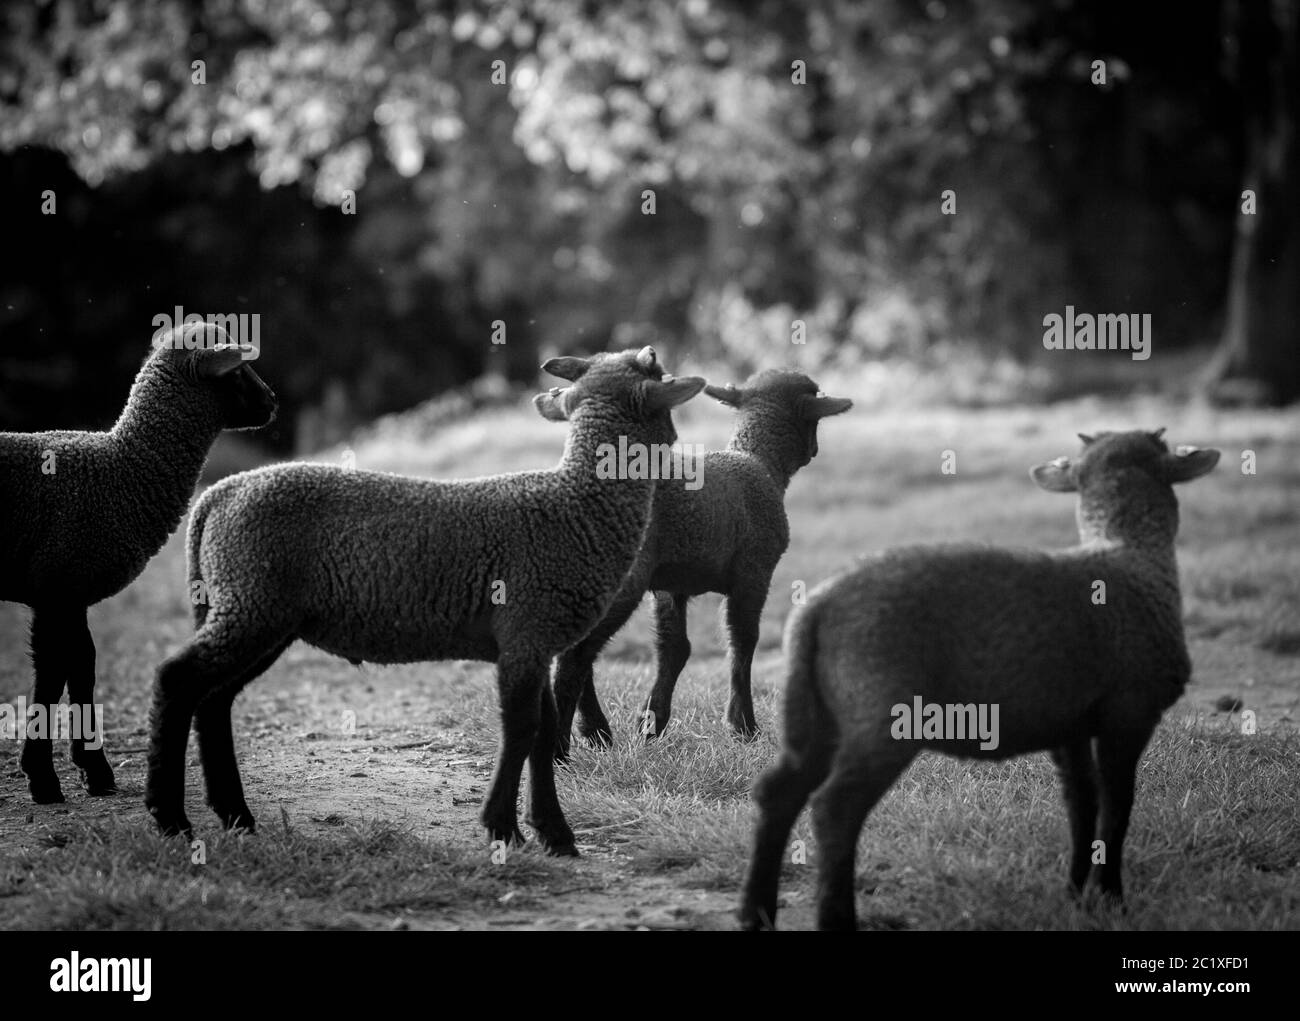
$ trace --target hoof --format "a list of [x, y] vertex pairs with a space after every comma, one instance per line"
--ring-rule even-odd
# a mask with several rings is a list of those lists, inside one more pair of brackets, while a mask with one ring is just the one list
[[503, 842], [510, 848], [522, 848], [527, 842], [523, 834], [516, 825], [510, 830], [489, 826], [487, 828], [489, 843]]
[[611, 747], [613, 743], [612, 731], [607, 720], [602, 717], [594, 721], [589, 721], [580, 718], [578, 729], [580, 736], [592, 747], [602, 749]]
[[738, 724], [732, 721], [729, 721], [733, 735], [737, 740], [746, 743], [752, 742], [759, 736], [760, 732], [756, 724], [748, 723], [744, 723]]
[[766, 931], [775, 929], [775, 923], [774, 918], [769, 917], [766, 911], [754, 905], [744, 903], [737, 914], [741, 930], [746, 931]]
[[167, 837], [183, 836], [188, 840], [192, 839], [193, 834], [192, 825], [184, 813], [175, 814], [167, 813], [154, 809], [149, 809], [162, 836]]
[[81, 769], [81, 782], [90, 796], [109, 796], [117, 794], [118, 790], [112, 770], [106, 763]]
[[256, 832], [255, 820], [249, 809], [245, 808], [231, 813], [218, 813], [224, 829], [228, 831], [239, 832], [245, 832], [251, 834]]
[[546, 853], [551, 856], [562, 857], [581, 857], [574, 843], [571, 841], [567, 843], [547, 843], [544, 845]]
[[66, 802], [62, 792], [60, 784], [56, 776], [45, 778], [29, 778], [29, 789], [32, 800], [37, 804], [54, 804]]

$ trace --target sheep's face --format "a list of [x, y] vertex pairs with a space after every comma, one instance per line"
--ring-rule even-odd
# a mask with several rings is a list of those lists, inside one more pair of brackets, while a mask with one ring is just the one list
[[555, 388], [534, 398], [534, 403], [542, 417], [553, 421], [578, 420], [589, 417], [607, 419], [612, 426], [630, 420], [648, 425], [648, 442], [675, 443], [676, 435], [670, 411], [697, 394], [706, 384], [698, 377], [675, 377], [665, 374], [652, 347], [645, 347], [641, 350], [599, 354], [587, 359], [570, 357], [552, 359], [543, 365], [543, 370], [573, 382], [568, 388]]
[[223, 427], [231, 430], [254, 429], [270, 424], [275, 418], [278, 406], [276, 395], [248, 363], [244, 362], [233, 370], [208, 381], [209, 386], [213, 389], [219, 408]]
[[209, 400], [223, 429], [250, 429], [265, 426], [274, 420], [278, 404], [274, 393], [253, 369], [248, 358], [251, 349], [235, 344], [220, 325], [209, 323], [190, 323], [172, 330], [157, 340], [153, 358], [164, 363], [190, 387], [195, 388]]
[[790, 463], [787, 467], [791, 472], [808, 464], [818, 453], [817, 424], [823, 418], [845, 412], [852, 407], [852, 400], [823, 395], [815, 382], [800, 372], [785, 370], [765, 370], [750, 378], [744, 386], [705, 387], [709, 396], [740, 411], [742, 418], [741, 429], [752, 422], [770, 435], [790, 437]]

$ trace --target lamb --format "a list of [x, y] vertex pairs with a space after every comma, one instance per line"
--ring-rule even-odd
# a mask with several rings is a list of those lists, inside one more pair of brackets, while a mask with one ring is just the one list
[[494, 777], [480, 817], [493, 841], [521, 843], [516, 804], [524, 759], [531, 761], [528, 820], [550, 854], [578, 854], [555, 791], [552, 756], [556, 738], [556, 706], [547, 682], [550, 660], [598, 623], [643, 544], [655, 481], [599, 478], [595, 468], [603, 444], [674, 442], [671, 409], [698, 394], [705, 380], [665, 376], [652, 348], [550, 361], [543, 368], [577, 381], [533, 399], [543, 418], [573, 423], [558, 468], [449, 482], [310, 464], [284, 464], [235, 475], [209, 489], [192, 512], [188, 540], [189, 576], [209, 593], [208, 605], [196, 607], [197, 634], [158, 670], [152, 709], [146, 804], [163, 833], [191, 832], [184, 808], [185, 750], [193, 718], [210, 805], [227, 828], [254, 829], [233, 750], [230, 712], [233, 699], [297, 638], [354, 662], [397, 663], [459, 658], [496, 662], [503, 731]]
[[762, 612], [773, 572], [789, 543], [789, 531], [783, 501], [790, 479], [817, 454], [817, 422], [852, 408], [851, 400], [821, 395], [815, 382], [796, 371], [768, 370], [754, 376], [742, 387], [705, 386], [705, 393], [738, 411], [737, 425], [727, 449], [705, 455], [702, 487], [688, 488], [681, 480], [661, 481], [655, 493], [654, 512], [642, 551], [604, 619], [591, 633], [557, 659], [554, 686], [560, 724], [556, 760], [567, 760], [575, 708], [581, 708], [580, 733], [592, 743], [607, 745], [613, 736], [594, 689], [593, 664], [600, 651], [627, 621], [648, 589], [655, 592], [657, 679], [643, 711], [642, 732], [650, 739], [662, 733], [669, 721], [674, 688], [691, 652], [686, 629], [687, 603], [692, 596], [714, 591], [727, 596], [731, 692], [726, 716], [734, 732], [747, 739], [758, 733], [751, 696], [750, 672]]
[[[252, 429], [272, 421], [277, 399], [219, 325], [190, 323], [161, 336], [137, 376], [121, 416], [108, 432], [57, 431], [0, 435], [0, 598], [32, 608], [31, 649], [35, 678], [32, 710], [50, 720], [66, 686], [83, 728], [74, 728], [70, 751], [89, 795], [115, 794], [115, 777], [104, 752], [94, 710], [95, 646], [87, 624], [87, 608], [129, 586], [166, 541], [185, 512], [214, 439], [224, 429]], [[53, 765], [50, 733], [29, 733], [19, 759], [33, 800], [41, 804], [63, 802], [63, 792]]]
[[[1182, 448], [1170, 454], [1158, 431], [1082, 435], [1083, 453], [1032, 468], [1033, 480], [1049, 492], [1076, 492], [1080, 546], [1052, 553], [960, 546], [911, 547], [888, 551], [819, 586], [788, 621], [784, 743], [779, 759], [754, 786], [758, 811], [752, 857], [740, 909], [741, 925], [752, 930], [774, 924], [781, 859], [793, 823], [814, 789], [812, 815], [819, 856], [817, 918], [821, 929], [855, 928], [854, 863], [857, 839], [869, 811], [922, 747], [962, 757], [1001, 758], [1050, 749], [1062, 781], [1073, 845], [1069, 880], [1074, 893], [1122, 903], [1121, 852], [1130, 817], [1137, 763], [1163, 712], [1179, 698], [1190, 675], [1174, 546], [1179, 510], [1171, 485], [1200, 477], [1216, 466], [1219, 451]], [[987, 709], [998, 725], [988, 739], [926, 729], [920, 741], [902, 722], [915, 703]], [[1101, 841], [1105, 862], [1091, 866], [1094, 838]]]

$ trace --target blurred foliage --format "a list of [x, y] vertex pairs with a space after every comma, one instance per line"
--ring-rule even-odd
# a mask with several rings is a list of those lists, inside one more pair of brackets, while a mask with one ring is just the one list
[[[6, 377], [36, 386], [26, 399], [0, 395], [0, 421], [41, 422], [49, 393], [71, 384], [68, 349], [121, 371], [138, 359], [152, 315], [181, 302], [194, 311], [261, 311], [267, 373], [295, 407], [323, 403], [341, 385], [351, 414], [367, 418], [487, 370], [530, 379], [540, 352], [646, 340], [732, 361], [738, 371], [791, 358], [791, 321], [807, 323], [806, 362], [846, 365], [967, 337], [1011, 353], [1039, 347], [1043, 314], [1066, 305], [1158, 314], [1162, 346], [1209, 339], [1222, 301], [1240, 159], [1233, 91], [1216, 69], [1218, 2], [1189, 0], [1174, 19], [1130, 5], [1014, 0], [680, 0], [373, 0], [55, 0], [7, 6], [0, 16], [0, 162], [29, 254], [5, 255], [0, 354]], [[67, 195], [56, 219], [38, 216], [41, 190]], [[1108, 61], [1108, 84], [1092, 85], [1090, 62]], [[507, 345], [490, 344], [493, 320], [507, 323]], [[944, 191], [956, 193], [957, 216], [941, 214]], [[642, 214], [644, 190], [654, 190], [655, 216]], [[356, 216], [339, 211], [348, 191], [356, 193]], [[78, 182], [46, 150], [62, 154]]]

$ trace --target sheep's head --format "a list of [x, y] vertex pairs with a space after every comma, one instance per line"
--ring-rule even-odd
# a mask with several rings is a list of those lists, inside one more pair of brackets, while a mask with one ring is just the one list
[[586, 415], [605, 415], [612, 422], [632, 420], [649, 424], [657, 434], [648, 438], [655, 442], [674, 442], [676, 437], [670, 410], [695, 396], [706, 384], [700, 377], [675, 377], [665, 374], [652, 347], [647, 346], [639, 350], [598, 354], [589, 358], [567, 357], [549, 359], [542, 367], [544, 371], [570, 381], [570, 387], [555, 388], [534, 398], [535, 407], [543, 417], [553, 421], [575, 420]]
[[274, 420], [278, 404], [275, 394], [252, 368], [248, 357], [249, 347], [234, 342], [219, 324], [191, 322], [172, 329], [155, 340], [156, 351], [153, 358], [164, 360], [187, 384], [206, 396], [215, 404], [222, 428], [235, 430], [259, 428]]
[[1079, 434], [1084, 448], [1076, 458], [1061, 457], [1030, 469], [1032, 478], [1043, 490], [1079, 494], [1078, 519], [1083, 536], [1123, 538], [1126, 532], [1161, 531], [1171, 540], [1177, 526], [1177, 503], [1171, 485], [1190, 481], [1211, 472], [1220, 458], [1219, 450], [1180, 446], [1171, 452], [1163, 439], [1164, 428], [1156, 431], [1103, 432], [1094, 436]]
[[[742, 416], [736, 432], [739, 437], [748, 429], [762, 430], [763, 435], [754, 437], [752, 442], [772, 447], [789, 447], [789, 453], [782, 458], [786, 470], [792, 473], [810, 462], [818, 453], [817, 424], [822, 418], [843, 413], [852, 407], [852, 400], [823, 395], [815, 382], [800, 372], [789, 370], [766, 370], [753, 376], [742, 386], [707, 386], [704, 391], [716, 400], [738, 410]], [[776, 448], [767, 452], [780, 455]]]

